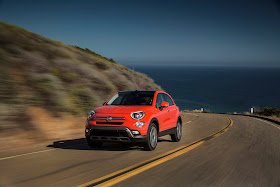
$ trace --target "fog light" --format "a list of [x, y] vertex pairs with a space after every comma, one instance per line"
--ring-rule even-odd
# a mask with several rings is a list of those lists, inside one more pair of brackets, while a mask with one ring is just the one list
[[144, 122], [139, 121], [135, 123], [135, 126], [139, 128], [143, 127], [145, 124], [145, 122]]
[[135, 135], [140, 134], [139, 131], [135, 130], [134, 130], [130, 131], [133, 132], [131, 133]]

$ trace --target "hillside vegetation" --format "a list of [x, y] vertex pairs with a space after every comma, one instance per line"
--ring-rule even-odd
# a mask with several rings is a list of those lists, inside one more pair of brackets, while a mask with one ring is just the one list
[[262, 116], [270, 119], [275, 120], [279, 122], [280, 122], [280, 109], [279, 109], [275, 107], [266, 107], [262, 110], [256, 111], [255, 114], [256, 115]]
[[255, 114], [263, 116], [273, 116], [280, 117], [280, 109], [278, 109], [275, 107], [266, 107], [262, 110], [258, 111], [257, 110]]
[[[34, 108], [38, 107], [48, 112], [51, 116], [55, 116], [59, 117], [67, 115], [78, 116], [85, 116], [92, 109], [103, 104], [111, 95], [118, 91], [127, 90], [161, 90], [160, 86], [156, 85], [153, 80], [148, 77], [144, 74], [136, 72], [130, 69], [118, 64], [114, 60], [102, 56], [90, 50], [64, 44], [58, 41], [51, 40], [21, 28], [2, 22], [0, 22], [0, 122], [0, 132], [7, 132], [8, 129], [18, 129], [22, 130], [36, 128], [36, 124], [25, 125], [30, 121], [30, 116], [27, 111], [33, 112], [32, 116], [36, 116], [36, 110]], [[33, 107], [33, 110], [28, 109]]]

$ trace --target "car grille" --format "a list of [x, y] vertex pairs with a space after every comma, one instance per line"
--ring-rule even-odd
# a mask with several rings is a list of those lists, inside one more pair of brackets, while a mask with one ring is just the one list
[[[110, 121], [111, 120], [125, 120], [125, 118], [121, 117], [111, 117]], [[107, 120], [107, 117], [96, 117], [97, 120]], [[108, 117], [110, 117], [109, 115]]]
[[98, 131], [93, 131], [91, 132], [91, 136], [95, 136], [106, 137], [128, 137], [128, 135], [126, 131], [125, 130], [111, 131], [102, 131], [96, 130]]
[[122, 122], [106, 122], [108, 121], [104, 122], [98, 122], [97, 120], [96, 124], [98, 124], [102, 125], [100, 124], [105, 125], [121, 125], [124, 123]]

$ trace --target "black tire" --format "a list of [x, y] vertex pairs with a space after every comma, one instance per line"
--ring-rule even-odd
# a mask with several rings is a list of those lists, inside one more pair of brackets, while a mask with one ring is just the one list
[[144, 144], [144, 150], [147, 151], [151, 151], [155, 149], [157, 145], [158, 137], [158, 131], [156, 125], [153, 123], [152, 123], [149, 128], [148, 132], [147, 133], [147, 139], [145, 143]]
[[104, 142], [99, 142], [90, 140], [89, 136], [88, 138], [87, 136], [87, 143], [89, 147], [94, 148], [98, 148], [102, 147], [103, 143]]
[[176, 130], [175, 134], [170, 134], [172, 142], [179, 142], [181, 140], [182, 134], [182, 125], [180, 121], [178, 119], [177, 123]]

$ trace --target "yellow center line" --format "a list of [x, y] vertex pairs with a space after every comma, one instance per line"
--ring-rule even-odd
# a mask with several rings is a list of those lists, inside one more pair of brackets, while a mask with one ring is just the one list
[[232, 119], [228, 118], [229, 122], [225, 127], [218, 131], [206, 137], [175, 149], [168, 152], [147, 160], [142, 162], [123, 169], [110, 174], [99, 178], [80, 185], [77, 187], [96, 186], [111, 186], [127, 179], [142, 172], [158, 165], [181, 155], [195, 148], [205, 142], [222, 134], [227, 131], [230, 126], [232, 126], [233, 122]]
[[178, 157], [178, 156], [191, 150], [203, 143], [205, 142], [203, 141], [194, 145], [182, 150], [168, 156], [153, 162], [149, 164], [139, 168], [127, 173], [128, 174], [120, 175], [120, 176], [106, 182], [100, 184], [95, 186], [111, 186], [129, 178], [142, 172], [156, 166], [173, 158]]

